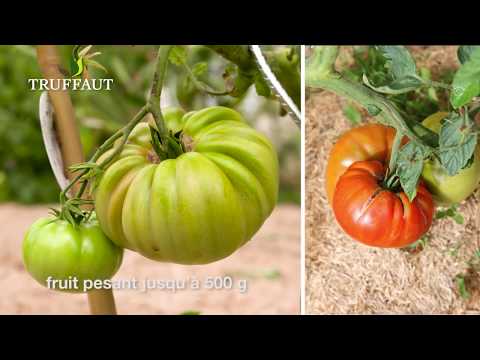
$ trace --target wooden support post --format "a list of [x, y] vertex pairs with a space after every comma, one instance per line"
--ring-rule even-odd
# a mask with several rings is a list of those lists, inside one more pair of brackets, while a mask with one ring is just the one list
[[[55, 126], [62, 154], [66, 175], [71, 181], [74, 176], [68, 169], [69, 166], [80, 163], [85, 161], [81, 144], [79, 131], [76, 125], [74, 110], [68, 90], [53, 90], [48, 93], [55, 112]], [[61, 60], [56, 45], [41, 45], [37, 47], [37, 57], [40, 68], [45, 79], [63, 79]], [[112, 290], [92, 290], [87, 293], [90, 309], [90, 313], [94, 315], [112, 315], [116, 314], [116, 310], [114, 298]], [[74, 187], [73, 191], [77, 190]]]

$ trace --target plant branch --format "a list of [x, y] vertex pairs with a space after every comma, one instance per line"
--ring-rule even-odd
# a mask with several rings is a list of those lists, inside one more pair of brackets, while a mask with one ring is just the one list
[[417, 122], [404, 119], [394, 105], [382, 96], [378, 95], [373, 91], [362, 85], [354, 83], [342, 78], [326, 77], [328, 78], [318, 79], [311, 81], [307, 80], [307, 86], [316, 87], [331, 91], [337, 94], [355, 101], [369, 110], [372, 106], [380, 109], [379, 118], [383, 124], [394, 127], [397, 131], [407, 136], [412, 140], [422, 143], [428, 147], [435, 147], [438, 142], [438, 135]]
[[[106, 159], [101, 162], [98, 166], [100, 169], [104, 169], [122, 150], [132, 130], [144, 117], [147, 113], [147, 106], [144, 106], [132, 119], [130, 122], [116, 132], [99, 147], [91, 158], [87, 163], [94, 165], [99, 158], [103, 154], [108, 150], [109, 150], [116, 140], [123, 136], [122, 142], [116, 147], [114, 152]], [[78, 174], [60, 194], [60, 199], [63, 204], [66, 200], [68, 191], [90, 171], [92, 167], [87, 167]], [[86, 178], [82, 183], [82, 184], [75, 197], [81, 197], [87, 186]]]
[[[335, 53], [334, 49], [324, 49], [316, 47], [312, 56], [315, 58], [310, 58], [306, 66], [306, 85], [315, 88], [321, 88], [332, 92], [357, 102], [368, 110], [375, 109], [379, 111], [378, 115], [380, 122], [386, 125], [394, 127], [400, 135], [405, 135], [412, 140], [422, 144], [429, 148], [435, 148], [438, 144], [438, 135], [418, 122], [406, 118], [404, 119], [394, 104], [382, 95], [378, 94], [371, 89], [363, 85], [355, 83], [343, 78], [339, 73], [327, 71], [328, 65], [334, 63], [333, 53]], [[321, 69], [315, 68], [321, 64]], [[322, 59], [323, 56], [328, 59]]]
[[160, 99], [167, 66], [168, 62], [168, 56], [173, 46], [171, 45], [161, 45], [158, 51], [156, 65], [156, 70], [153, 77], [152, 85], [150, 95], [147, 106], [148, 106], [148, 110], [153, 116], [158, 130], [162, 138], [166, 138], [167, 134], [167, 130], [164, 121], [160, 106]]

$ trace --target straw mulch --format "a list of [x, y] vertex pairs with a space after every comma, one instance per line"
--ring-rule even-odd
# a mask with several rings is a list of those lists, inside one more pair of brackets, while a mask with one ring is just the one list
[[[480, 220], [478, 215], [480, 191], [475, 192], [459, 209], [465, 218], [465, 225], [459, 225], [449, 218], [435, 221], [431, 229], [428, 243], [423, 251], [412, 253], [396, 249], [379, 249], [365, 246], [348, 238], [336, 223], [326, 197], [324, 175], [329, 152], [338, 137], [351, 126], [341, 111], [346, 101], [330, 93], [322, 92], [311, 95], [306, 106], [306, 313], [319, 314], [461, 314], [480, 313], [480, 296], [478, 275], [467, 275], [468, 261], [472, 258], [475, 250], [480, 248]], [[455, 47], [437, 47], [410, 47], [419, 64], [429, 67], [434, 75], [443, 69], [456, 67]], [[455, 279], [458, 274], [464, 274], [470, 288], [470, 298], [462, 299]]]

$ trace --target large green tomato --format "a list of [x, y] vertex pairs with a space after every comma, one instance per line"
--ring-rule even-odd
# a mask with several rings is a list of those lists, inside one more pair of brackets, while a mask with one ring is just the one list
[[[277, 201], [278, 189], [278, 160], [275, 150], [267, 138], [248, 125], [239, 113], [226, 107], [211, 107], [195, 112], [185, 113], [177, 109], [164, 110], [164, 115], [167, 128], [179, 137], [189, 150], [176, 158], [159, 162], [151, 145], [149, 125], [143, 122], [136, 126], [122, 152], [103, 174], [98, 183], [94, 195], [97, 215], [103, 230], [117, 245], [130, 249], [154, 260], [184, 264], [205, 264], [224, 258], [251, 239], [272, 211]], [[98, 159], [99, 163], [111, 154], [111, 150]]]
[[38, 283], [53, 289], [70, 292], [83, 292], [85, 286], [90, 281], [110, 279], [117, 271], [121, 264], [123, 256], [123, 249], [117, 246], [105, 236], [97, 221], [93, 219], [80, 225], [74, 226], [67, 221], [51, 217], [44, 217], [36, 221], [26, 233], [23, 244], [23, 261], [27, 270]]
[[[425, 162], [422, 176], [434, 198], [439, 205], [447, 206], [455, 203], [459, 203], [464, 200], [477, 188], [480, 181], [480, 144], [475, 148], [474, 160], [471, 166], [462, 170], [457, 174], [453, 176], [449, 176], [437, 159]], [[449, 114], [445, 112], [438, 112], [431, 115], [424, 120], [421, 124], [438, 133], [441, 127], [441, 120]]]

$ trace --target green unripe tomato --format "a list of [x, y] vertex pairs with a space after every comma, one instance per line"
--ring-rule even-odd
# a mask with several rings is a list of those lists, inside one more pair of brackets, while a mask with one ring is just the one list
[[[148, 123], [139, 123], [134, 129], [121, 153], [108, 167], [100, 178], [94, 194], [96, 211], [100, 223], [107, 236], [119, 246], [133, 250], [153, 260], [185, 264], [205, 264], [225, 258], [251, 239], [275, 207], [278, 193], [278, 160], [274, 147], [266, 137], [248, 125], [239, 113], [229, 108], [216, 106], [185, 114], [177, 109], [170, 109], [163, 111], [166, 127], [173, 133], [178, 135], [188, 150], [176, 158], [159, 161], [152, 147]], [[111, 154], [111, 149], [98, 159], [99, 163]]]
[[[432, 194], [435, 200], [439, 205], [448, 206], [455, 203], [459, 203], [466, 199], [478, 186], [480, 179], [480, 144], [478, 144], [474, 153], [474, 160], [471, 166], [462, 170], [457, 174], [453, 176], [449, 176], [445, 169], [441, 165], [437, 159], [431, 160], [425, 163], [422, 176], [429, 190]], [[431, 130], [439, 133], [441, 126], [441, 120], [445, 118], [448, 114], [447, 112], [438, 112], [431, 115], [424, 120], [422, 124]]]
[[123, 254], [123, 249], [117, 246], [104, 235], [96, 219], [92, 219], [77, 226], [72, 225], [68, 221], [50, 217], [42, 217], [32, 224], [25, 236], [23, 244], [23, 261], [27, 270], [34, 279], [42, 285], [57, 290], [69, 292], [83, 292], [85, 280], [101, 280], [110, 279], [118, 270], [122, 262]]

